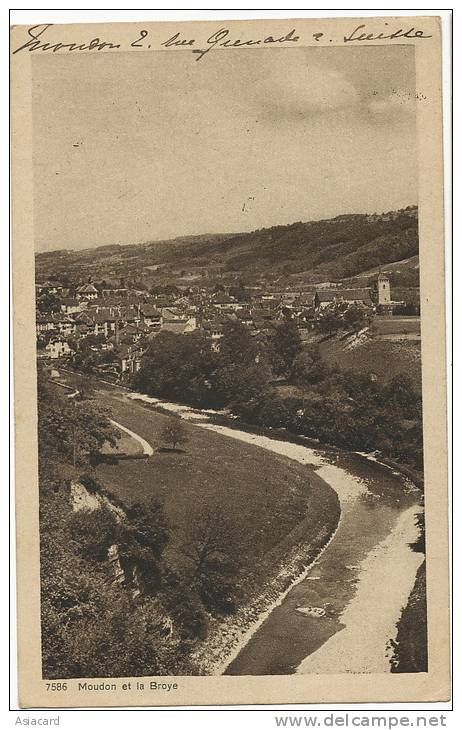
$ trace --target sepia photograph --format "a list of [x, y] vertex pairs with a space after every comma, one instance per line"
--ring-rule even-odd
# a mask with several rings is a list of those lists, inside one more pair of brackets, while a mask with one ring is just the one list
[[187, 23], [151, 50], [147, 30], [134, 26], [132, 52], [68, 52], [45, 45], [51, 28], [38, 25], [15, 46], [30, 62], [32, 235], [34, 248], [36, 401], [28, 404], [36, 413], [40, 565], [40, 679], [59, 684], [72, 679], [85, 695], [116, 689], [113, 678], [135, 678], [169, 694], [180, 677], [262, 677], [334, 675], [423, 675], [429, 672], [426, 548], [427, 442], [424, 449], [421, 325], [421, 253], [419, 242], [422, 178], [418, 110], [427, 100], [418, 79], [415, 43], [299, 45], [296, 21], [284, 21], [284, 37], [263, 37], [250, 30], [245, 44], [223, 28], [200, 50]]

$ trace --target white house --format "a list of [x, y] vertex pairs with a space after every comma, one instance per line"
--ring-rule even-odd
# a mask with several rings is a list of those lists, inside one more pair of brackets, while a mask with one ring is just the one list
[[71, 354], [72, 350], [69, 345], [67, 341], [63, 339], [53, 339], [46, 345], [45, 350], [46, 356], [52, 359], [57, 359]]
[[92, 300], [98, 297], [99, 293], [95, 286], [90, 283], [88, 283], [81, 286], [77, 289], [76, 295], [78, 299], [84, 298]]

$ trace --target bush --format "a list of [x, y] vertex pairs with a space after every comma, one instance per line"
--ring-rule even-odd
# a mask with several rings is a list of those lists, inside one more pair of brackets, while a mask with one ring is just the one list
[[313, 384], [318, 382], [329, 373], [325, 363], [322, 362], [318, 344], [306, 348], [298, 355], [293, 362], [290, 373], [290, 378], [291, 382], [302, 385]]
[[117, 540], [119, 532], [119, 527], [114, 514], [108, 507], [103, 506], [99, 509], [93, 510], [80, 510], [71, 514], [68, 520], [68, 524], [71, 538], [75, 543], [77, 552], [87, 559], [101, 561], [107, 558], [108, 549]]
[[92, 475], [88, 473], [83, 473], [85, 474], [80, 475], [79, 480], [82, 485], [92, 494], [99, 493], [101, 490], [101, 486]]
[[162, 504], [156, 500], [152, 500], [149, 504], [143, 503], [135, 503], [126, 509], [127, 522], [124, 525], [125, 535], [136, 541], [140, 545], [144, 547], [148, 547], [155, 556], [159, 558], [167, 544], [169, 539], [169, 530]]
[[163, 638], [160, 633], [151, 630], [157, 621], [157, 610], [151, 602], [145, 601], [134, 607], [129, 594], [112, 584], [105, 574], [106, 568], [99, 570], [97, 565], [84, 562], [75, 556], [64, 553], [51, 566], [45, 559], [42, 563], [42, 596], [41, 605], [42, 627], [42, 671], [45, 679], [59, 678], [137, 676], [172, 674], [178, 670], [177, 657], [170, 641]]
[[129, 546], [125, 544], [119, 547], [119, 559], [125, 574], [125, 584], [133, 588], [137, 588], [145, 595], [152, 597], [159, 593], [162, 583], [162, 569], [161, 562], [155, 557], [150, 549], [139, 545], [132, 541]]
[[188, 640], [199, 639], [203, 639], [207, 638], [209, 620], [202, 604], [198, 597], [191, 591], [187, 592], [182, 591], [173, 597], [174, 604], [171, 611], [174, 622], [179, 625], [181, 638]]
[[270, 427], [274, 427], [278, 428], [287, 426], [290, 419], [290, 412], [286, 400], [280, 397], [273, 391], [260, 399], [256, 413], [258, 423], [263, 426]]
[[240, 592], [238, 587], [237, 576], [239, 572], [239, 566], [232, 560], [220, 555], [208, 560], [206, 568], [201, 574], [198, 583], [198, 590], [201, 600], [210, 613], [231, 614], [235, 611], [240, 596]]

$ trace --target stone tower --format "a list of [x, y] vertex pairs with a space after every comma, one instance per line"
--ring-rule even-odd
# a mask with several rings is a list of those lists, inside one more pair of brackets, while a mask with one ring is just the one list
[[390, 282], [388, 277], [384, 273], [379, 273], [378, 280], [378, 305], [385, 305], [390, 304], [391, 300], [390, 287]]

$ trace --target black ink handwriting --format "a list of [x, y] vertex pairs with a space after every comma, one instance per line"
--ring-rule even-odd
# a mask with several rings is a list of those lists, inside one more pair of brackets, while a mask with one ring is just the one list
[[[194, 38], [183, 37], [180, 31], [158, 44], [166, 48], [190, 48], [196, 56], [196, 60], [201, 60], [212, 50], [219, 47], [236, 49], [241, 48], [276, 44], [285, 45], [291, 45], [298, 42], [300, 38], [295, 29], [279, 36], [268, 35], [255, 38], [249, 38], [232, 36], [229, 28], [220, 28], [207, 38], [204, 48], [195, 48], [196, 42]], [[45, 51], [53, 53], [60, 51], [107, 51], [121, 48], [122, 44], [103, 40], [98, 37], [82, 42], [48, 42], [48, 32], [53, 24], [38, 24], [27, 29], [27, 40], [13, 51], [13, 55], [20, 52]], [[371, 32], [364, 23], [356, 27], [349, 35], [343, 35], [343, 43], [392, 40], [399, 39], [427, 39], [433, 36], [413, 26], [406, 29], [399, 28], [393, 31], [387, 27], [381, 32]], [[149, 31], [143, 29], [138, 31], [137, 37], [128, 45], [132, 48], [148, 50], [152, 48], [149, 39]], [[324, 33], [319, 32], [311, 34], [317, 43], [324, 37]]]
[[179, 46], [190, 46], [194, 45], [195, 41], [194, 39], [181, 39], [180, 33], [178, 32], [167, 40], [159, 44], [166, 47]]
[[47, 42], [43, 42], [43, 36], [52, 24], [42, 24], [31, 27], [27, 30], [29, 38], [25, 43], [13, 51], [13, 54], [27, 50], [30, 52], [38, 50], [55, 52], [60, 50], [77, 51], [117, 49], [120, 48], [120, 44], [116, 44], [100, 40], [99, 38], [95, 38], [86, 43], [64, 43], [59, 42], [51, 44]]
[[347, 43], [355, 41], [390, 40], [401, 38], [413, 39], [414, 38], [423, 39], [432, 37], [430, 34], [426, 35], [424, 31], [416, 29], [412, 27], [406, 30], [400, 29], [393, 32], [386, 31], [377, 33], [369, 32], [358, 32], [367, 27], [364, 23], [355, 28], [349, 36], [343, 36], [344, 43]]
[[255, 46], [255, 45], [279, 43], [292, 42], [298, 42], [299, 36], [295, 35], [295, 29], [280, 37], [269, 36], [259, 39], [251, 39], [245, 40], [229, 38], [230, 31], [226, 28], [222, 28], [211, 35], [207, 40], [208, 47], [204, 49], [194, 49], [192, 52], [198, 55], [196, 60], [200, 60], [215, 47], [234, 48]]

